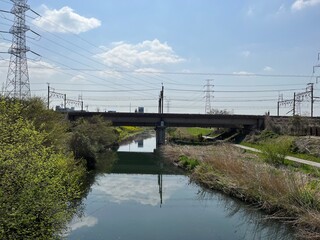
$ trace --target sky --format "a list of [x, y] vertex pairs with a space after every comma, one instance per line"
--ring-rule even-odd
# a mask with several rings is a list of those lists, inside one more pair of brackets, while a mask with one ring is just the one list
[[[320, 0], [246, 0], [242, 1], [226, 0], [121, 0], [69, 1], [29, 0], [28, 3], [33, 11], [26, 11], [26, 23], [32, 31], [27, 32], [27, 46], [39, 55], [35, 55], [31, 51], [27, 53], [30, 84], [32, 95], [47, 99], [47, 83], [50, 83], [51, 91], [67, 95], [67, 99], [77, 100], [81, 94], [86, 109], [90, 111], [105, 111], [132, 112], [139, 107], [144, 107], [145, 112], [157, 112], [158, 99], [162, 84], [164, 88], [164, 112], [175, 113], [205, 113], [206, 102], [214, 110], [225, 110], [234, 114], [264, 114], [269, 111], [271, 115], [276, 115], [279, 96], [284, 100], [292, 100], [294, 93], [305, 93], [308, 83], [314, 83], [314, 95], [320, 98], [320, 93], [317, 78], [320, 74], [320, 67], [313, 70], [314, 66], [319, 65], [318, 54], [320, 50], [320, 32], [316, 23], [320, 22]], [[4, 32], [9, 31], [14, 19], [12, 14], [0, 12], [0, 84], [5, 90], [8, 67], [10, 56], [7, 52], [11, 44], [12, 36]], [[302, 115], [310, 115], [310, 97], [304, 95], [303, 102], [296, 105], [296, 112]], [[63, 104], [63, 100], [54, 94], [50, 94], [50, 107]], [[292, 115], [292, 105], [281, 104], [280, 115]], [[10, 10], [13, 3], [9, 0], [0, 0], [0, 10]], [[320, 116], [320, 99], [315, 99], [315, 115]], [[79, 107], [68, 100], [68, 107]]]

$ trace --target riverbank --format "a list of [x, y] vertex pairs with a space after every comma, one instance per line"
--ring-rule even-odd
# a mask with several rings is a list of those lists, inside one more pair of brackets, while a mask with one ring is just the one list
[[[186, 146], [168, 145], [163, 148], [163, 152], [167, 160], [179, 165], [187, 167], [190, 172], [190, 176], [192, 180], [210, 189], [219, 190], [229, 195], [240, 199], [256, 206], [270, 214], [270, 218], [275, 218], [290, 224], [297, 229], [297, 233], [298, 237], [306, 239], [320, 239], [320, 183], [319, 179], [300, 172], [295, 171], [285, 167], [275, 167], [264, 162], [256, 155], [236, 148], [229, 144], [214, 146]], [[178, 163], [183, 160], [185, 163]], [[190, 160], [190, 166], [188, 160]]]

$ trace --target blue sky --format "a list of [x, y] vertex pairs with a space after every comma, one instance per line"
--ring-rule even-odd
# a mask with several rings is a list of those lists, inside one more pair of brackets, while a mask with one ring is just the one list
[[[283, 94], [285, 100], [293, 97], [293, 92], [303, 92], [308, 82], [316, 82], [316, 76], [320, 75], [320, 67], [313, 75], [313, 66], [319, 64], [316, 57], [320, 51], [320, 32], [317, 25], [320, 19], [320, 0], [219, 1], [211, 0], [137, 0], [109, 1], [105, 0], [87, 1], [41, 1], [29, 0], [28, 4], [43, 17], [34, 19], [27, 17], [27, 24], [42, 36], [39, 41], [29, 31], [27, 43], [30, 48], [41, 55], [40, 59], [28, 52], [30, 82], [33, 95], [45, 97], [47, 82], [58, 92], [66, 93], [69, 99], [76, 99], [80, 93], [89, 110], [112, 111], [132, 111], [139, 106], [145, 106], [146, 111], [154, 113], [157, 109], [157, 100], [162, 82], [165, 88], [165, 111], [174, 112], [189, 112], [204, 113], [205, 99], [204, 85], [207, 79], [213, 79], [211, 106], [216, 109], [226, 109], [236, 114], [263, 114], [268, 111], [272, 114], [276, 114], [278, 94]], [[0, 54], [0, 84], [5, 83], [9, 54]], [[9, 29], [13, 18], [8, 14], [2, 14], [0, 28], [4, 31]], [[1, 34], [0, 43], [1, 51], [5, 51], [10, 45], [11, 35]], [[310, 102], [301, 103], [301, 114], [308, 115], [310, 111]], [[0, 9], [10, 9], [12, 4], [9, 0], [0, 0]], [[61, 99], [52, 98], [52, 106], [61, 104]], [[281, 108], [281, 114], [285, 115], [292, 107]], [[320, 96], [319, 87], [315, 84], [315, 95]], [[316, 103], [316, 115], [320, 114], [318, 110], [320, 104]], [[294, 75], [289, 78], [282, 75]], [[27, 16], [34, 16], [30, 11]]]

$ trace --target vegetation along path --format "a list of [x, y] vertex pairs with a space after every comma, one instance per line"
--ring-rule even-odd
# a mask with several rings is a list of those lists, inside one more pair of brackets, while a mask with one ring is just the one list
[[[315, 167], [320, 168], [320, 163], [310, 161], [303, 159], [298, 158], [289, 156], [286, 156], [285, 159], [299, 163], [300, 163]], [[261, 153], [262, 151], [258, 149], [246, 146], [245, 146], [238, 144], [234, 144], [234, 146], [247, 150], [254, 152], [256, 152]]]

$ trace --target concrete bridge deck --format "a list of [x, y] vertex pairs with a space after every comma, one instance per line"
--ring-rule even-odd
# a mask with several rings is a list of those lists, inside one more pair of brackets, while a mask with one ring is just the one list
[[210, 127], [233, 128], [255, 128], [260, 129], [264, 128], [264, 122], [265, 116], [261, 115], [220, 115], [198, 114], [168, 114], [146, 113], [132, 113], [88, 112], [68, 112], [68, 120], [74, 121], [80, 118], [88, 118], [94, 116], [101, 116], [107, 120], [111, 121], [114, 126], [139, 126], [160, 127], [162, 122], [163, 127]]

